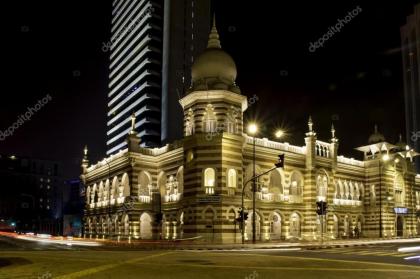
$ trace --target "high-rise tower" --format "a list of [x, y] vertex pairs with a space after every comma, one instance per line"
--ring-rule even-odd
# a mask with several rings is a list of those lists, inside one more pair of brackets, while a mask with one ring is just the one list
[[109, 51], [110, 57], [110, 66], [107, 123], [107, 154], [112, 154], [127, 147], [126, 136], [130, 130], [132, 113], [136, 116], [135, 126], [141, 139], [140, 145], [150, 147], [159, 146], [182, 136], [182, 110], [178, 102], [190, 84], [188, 70], [196, 54], [201, 52], [206, 46], [206, 36], [210, 20], [210, 0], [171, 0], [115, 0], [113, 4], [111, 36], [111, 40], [103, 45], [103, 51]]
[[[420, 73], [419, 69], [420, 61], [420, 45], [418, 42], [420, 39], [420, 4], [414, 7], [414, 13], [407, 17], [407, 22], [401, 29], [403, 68], [403, 74], [405, 98], [406, 126], [407, 142], [414, 147], [417, 152], [420, 152]], [[417, 172], [420, 172], [420, 159], [416, 158], [416, 164]]]

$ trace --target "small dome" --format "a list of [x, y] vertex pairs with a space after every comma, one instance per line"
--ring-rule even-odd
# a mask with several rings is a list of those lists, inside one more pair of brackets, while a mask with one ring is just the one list
[[193, 64], [191, 69], [192, 75], [192, 91], [199, 90], [228, 90], [239, 93], [239, 88], [234, 84], [237, 76], [237, 70], [235, 62], [229, 54], [222, 50], [218, 34], [214, 20], [212, 29], [210, 33], [207, 49], [200, 55], [196, 59]]
[[226, 83], [233, 85], [236, 79], [237, 71], [235, 63], [231, 56], [221, 49], [217, 48], [208, 48], [197, 58], [192, 66], [192, 79], [193, 83], [203, 79], [213, 78], [217, 78]]
[[385, 137], [378, 131], [378, 129], [377, 125], [375, 125], [375, 129], [373, 134], [370, 136], [368, 141], [370, 145], [371, 144], [376, 143], [383, 142], [385, 141]]

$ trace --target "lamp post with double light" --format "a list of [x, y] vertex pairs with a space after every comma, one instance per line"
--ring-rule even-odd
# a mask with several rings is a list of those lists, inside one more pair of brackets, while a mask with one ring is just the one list
[[248, 125], [248, 132], [251, 136], [252, 134], [253, 142], [253, 177], [252, 181], [253, 181], [252, 185], [253, 199], [252, 223], [252, 235], [253, 233], [252, 241], [255, 245], [256, 241], [256, 214], [255, 210], [256, 202], [256, 151], [255, 137], [258, 131], [258, 126], [254, 123], [252, 123]]

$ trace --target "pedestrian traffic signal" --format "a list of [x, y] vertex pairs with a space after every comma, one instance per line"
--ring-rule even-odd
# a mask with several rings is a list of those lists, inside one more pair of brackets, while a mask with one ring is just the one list
[[327, 202], [323, 201], [317, 201], [316, 203], [317, 207], [316, 212], [318, 215], [326, 215], [328, 206], [327, 207]]
[[284, 168], [284, 163], [285, 155], [283, 154], [281, 154], [277, 156], [279, 157], [277, 164], [276, 162], [275, 165], [278, 168]]

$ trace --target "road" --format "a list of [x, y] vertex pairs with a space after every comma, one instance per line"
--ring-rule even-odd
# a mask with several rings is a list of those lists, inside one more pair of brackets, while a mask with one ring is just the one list
[[[269, 249], [233, 251], [179, 250], [166, 250], [143, 251], [128, 249], [104, 247], [80, 247], [60, 245], [42, 244], [0, 237], [0, 278], [125, 278], [180, 278], [184, 279], [195, 278], [203, 279], [210, 278], [244, 278], [248, 279], [277, 278], [370, 278], [420, 278], [420, 260], [409, 260], [403, 259], [420, 254], [420, 252], [399, 253], [397, 249], [402, 245], [388, 244], [358, 247], [334, 248], [329, 249], [289, 251], [284, 249]], [[419, 242], [403, 246], [420, 246]]]

